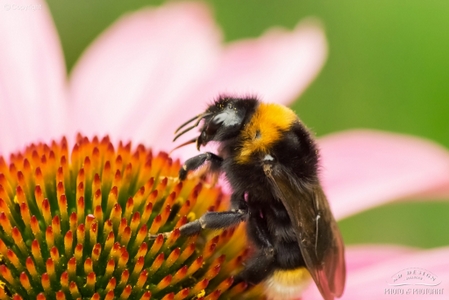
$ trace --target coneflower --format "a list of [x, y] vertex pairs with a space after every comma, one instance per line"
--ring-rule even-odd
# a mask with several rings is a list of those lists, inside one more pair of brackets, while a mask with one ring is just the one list
[[[117, 148], [108, 139], [89, 138], [78, 135], [76, 144], [70, 152], [66, 139], [49, 144], [31, 144], [22, 152], [12, 154], [8, 160], [0, 156], [0, 251], [2, 258], [0, 275], [4, 287], [0, 289], [0, 299], [216, 299], [221, 296], [228, 298], [238, 295], [238, 299], [257, 299], [261, 288], [247, 289], [244, 283], [233, 286], [232, 276], [242, 267], [242, 261], [248, 254], [245, 244], [243, 227], [221, 231], [204, 231], [199, 235], [188, 237], [180, 237], [178, 227], [210, 210], [227, 210], [228, 198], [218, 187], [212, 187], [202, 183], [197, 177], [180, 182], [176, 176], [181, 164], [163, 152], [155, 153], [141, 145], [133, 149], [130, 144], [119, 143]], [[154, 240], [147, 236], [169, 231], [173, 232], [165, 240], [161, 234]]]

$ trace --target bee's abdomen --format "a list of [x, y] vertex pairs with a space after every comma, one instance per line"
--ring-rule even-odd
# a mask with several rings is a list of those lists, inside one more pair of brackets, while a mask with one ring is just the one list
[[285, 271], [287, 270], [279, 270], [274, 272], [270, 277], [266, 279], [264, 283], [266, 290], [266, 295], [268, 300], [285, 300], [300, 299], [301, 294], [309, 284], [311, 278], [310, 274], [307, 269], [302, 267], [296, 269]]

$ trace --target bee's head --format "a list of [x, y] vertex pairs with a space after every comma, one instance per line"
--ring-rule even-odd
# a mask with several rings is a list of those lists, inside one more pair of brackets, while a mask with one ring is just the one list
[[[210, 105], [205, 112], [191, 119], [180, 126], [175, 133], [178, 133], [173, 140], [175, 140], [185, 133], [196, 127], [203, 119], [203, 123], [200, 129], [200, 135], [196, 138], [189, 141], [177, 147], [178, 148], [188, 144], [196, 142], [198, 150], [201, 146], [205, 146], [208, 142], [213, 141], [221, 142], [236, 137], [239, 133], [247, 118], [248, 113], [253, 111], [258, 102], [255, 98], [247, 98], [243, 99], [239, 98], [221, 97], [211, 105]], [[180, 132], [181, 129], [195, 120], [197, 121], [191, 126]]]

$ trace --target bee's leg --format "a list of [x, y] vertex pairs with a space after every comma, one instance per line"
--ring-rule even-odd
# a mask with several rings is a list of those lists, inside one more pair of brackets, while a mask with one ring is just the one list
[[[216, 212], [206, 212], [203, 216], [196, 220], [183, 225], [179, 228], [181, 236], [188, 236], [193, 235], [199, 233], [203, 229], [219, 229], [226, 228], [238, 225], [241, 221], [245, 220], [248, 211], [239, 209], [234, 211]], [[150, 239], [158, 237], [156, 235], [149, 235]], [[166, 232], [162, 234], [167, 237], [171, 232]]]
[[264, 248], [256, 252], [247, 262], [243, 271], [236, 275], [234, 278], [233, 286], [243, 281], [244, 281], [251, 285], [255, 285], [259, 283], [268, 277], [275, 269], [275, 252], [273, 248]]
[[244, 194], [241, 194], [233, 193], [230, 198], [231, 210], [239, 210], [237, 209], [247, 210], [248, 208], [247, 202], [246, 202]]
[[245, 219], [247, 215], [247, 211], [239, 209], [235, 211], [215, 212], [207, 212], [201, 217], [197, 220], [188, 223], [184, 225], [179, 228], [181, 235], [187, 236], [192, 235], [198, 233], [203, 229], [220, 229], [235, 226]]
[[258, 251], [249, 259], [243, 271], [236, 276], [233, 285], [237, 284], [242, 281], [245, 281], [250, 284], [257, 284], [266, 278], [274, 269], [276, 261], [275, 256], [276, 256], [275, 249], [270, 240], [270, 235], [262, 218], [256, 213], [251, 214], [247, 224], [248, 235], [257, 247]]
[[215, 154], [214, 154], [210, 152], [207, 152], [193, 157], [187, 160], [182, 167], [179, 172], [179, 176], [180, 180], [185, 180], [189, 171], [195, 170], [205, 163], [206, 161], [210, 161], [211, 165], [210, 167], [212, 171], [216, 171], [220, 169], [223, 159]]

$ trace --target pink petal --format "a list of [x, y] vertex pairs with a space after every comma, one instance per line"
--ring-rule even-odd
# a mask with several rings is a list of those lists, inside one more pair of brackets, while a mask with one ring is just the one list
[[59, 138], [63, 131], [65, 108], [65, 69], [61, 49], [56, 31], [45, 2], [39, 0], [5, 1], [0, 10], [0, 113], [0, 153], [5, 154], [18, 149], [31, 141], [35, 142], [40, 139]]
[[225, 48], [218, 66], [211, 75], [200, 88], [207, 100], [217, 97], [217, 93], [225, 93], [240, 95], [257, 95], [262, 101], [287, 104], [296, 98], [315, 78], [321, 69], [327, 56], [327, 45], [324, 33], [318, 22], [307, 20], [298, 24], [294, 31], [287, 31], [280, 28], [272, 29], [259, 38], [234, 42]]
[[124, 17], [111, 27], [89, 48], [73, 71], [71, 83], [71, 111], [74, 116], [71, 132], [80, 131], [86, 134], [109, 134], [124, 139], [132, 138], [136, 142], [153, 141], [159, 131], [165, 131], [161, 125], [166, 119], [173, 120], [172, 109], [182, 100], [182, 96], [208, 72], [217, 56], [221, 34], [215, 26], [208, 9], [202, 3], [176, 3], [162, 6], [156, 9], [148, 9]]
[[398, 245], [390, 245], [388, 246], [376, 244], [369, 245], [364, 244], [364, 245], [350, 245], [346, 251], [347, 262], [347, 269], [351, 272], [376, 266], [380, 263], [385, 263], [388, 261], [393, 261], [404, 256], [412, 253], [416, 253], [417, 249], [415, 248], [411, 248]]
[[[227, 94], [239, 96], [256, 95], [263, 101], [287, 104], [297, 98], [317, 75], [323, 65], [327, 55], [327, 45], [323, 30], [314, 22], [308, 20], [301, 23], [292, 31], [277, 29], [268, 32], [260, 38], [235, 42], [226, 47], [211, 74], [205, 74], [204, 80], [189, 94], [182, 98], [182, 102], [172, 108], [175, 118], [166, 120], [164, 127], [169, 129], [170, 134], [185, 120], [204, 111], [208, 104], [220, 94]], [[157, 136], [157, 143], [173, 147], [170, 139], [172, 135], [167, 136], [165, 130]]]
[[436, 190], [439, 195], [449, 196], [449, 154], [447, 150], [429, 141], [410, 136], [366, 130], [354, 130], [330, 135], [319, 140], [322, 159], [322, 182], [336, 218], [340, 219], [374, 206], [380, 205], [392, 200], [421, 197], [436, 197]]
[[260, 39], [238, 42], [227, 47], [225, 51], [220, 50], [220, 32], [215, 27], [207, 9], [199, 3], [177, 3], [137, 13], [122, 19], [98, 39], [86, 53], [73, 72], [71, 86], [71, 113], [75, 116], [71, 132], [82, 131], [88, 134], [100, 134], [111, 133], [125, 139], [131, 138], [137, 142], [151, 143], [159, 148], [168, 149], [174, 146], [171, 141], [174, 129], [186, 119], [204, 110], [208, 103], [221, 92], [237, 92], [244, 95], [257, 92], [265, 101], [286, 102], [295, 98], [317, 74], [326, 56], [326, 43], [322, 30], [309, 22], [298, 27], [292, 32], [272, 31]]
[[[384, 246], [385, 247], [368, 245], [363, 247], [348, 247], [346, 257], [348, 265], [347, 280], [346, 287], [342, 299], [365, 299], [369, 300], [373, 299], [446, 299], [449, 286], [449, 247], [418, 251], [413, 249]], [[435, 286], [412, 285], [396, 286], [389, 285], [393, 276], [399, 272], [409, 268], [412, 269], [423, 269], [431, 273], [436, 277], [435, 283], [442, 282]], [[321, 299], [317, 288], [312, 284], [310, 288], [303, 294], [303, 299]], [[443, 289], [443, 295], [430, 295], [416, 294], [427, 289]], [[351, 267], [364, 259], [372, 262], [362, 267], [355, 268]], [[404, 295], [392, 294], [392, 289], [398, 292], [403, 291]], [[404, 294], [409, 290], [411, 294]], [[376, 259], [377, 263], [373, 263]]]

